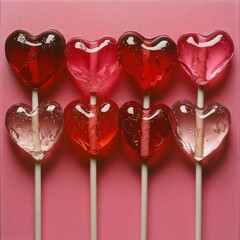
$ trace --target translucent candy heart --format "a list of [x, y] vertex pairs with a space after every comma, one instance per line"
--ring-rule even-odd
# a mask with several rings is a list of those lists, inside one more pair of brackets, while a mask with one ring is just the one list
[[[193, 159], [200, 161], [207, 157], [207, 156], [215, 151], [220, 145], [226, 137], [229, 131], [231, 123], [231, 118], [230, 113], [227, 108], [217, 103], [210, 104], [206, 106], [203, 110], [199, 109], [195, 105], [188, 101], [184, 100], [185, 101], [179, 101], [174, 104], [172, 108], [174, 117], [172, 122], [175, 135], [177, 140], [180, 144], [185, 152]], [[204, 134], [203, 145], [203, 153], [202, 157], [196, 157], [195, 152], [196, 138], [201, 130], [196, 128], [196, 114], [199, 119], [203, 120], [203, 130]]]
[[102, 148], [108, 144], [118, 131], [118, 106], [112, 101], [107, 101], [103, 103], [93, 106], [79, 100], [75, 100], [68, 104], [64, 111], [64, 119], [66, 128], [68, 133], [73, 140], [78, 144], [86, 151], [92, 155], [98, 155]]
[[161, 81], [168, 78], [171, 71], [175, 63], [177, 51], [176, 44], [167, 36], [158, 36], [151, 39], [147, 39], [135, 32], [126, 32], [120, 37], [118, 41], [119, 49], [119, 62], [123, 67], [140, 86], [144, 91], [154, 87]]
[[112, 76], [118, 68], [118, 56], [117, 49], [116, 40], [110, 37], [105, 37], [95, 41], [88, 41], [84, 39], [80, 38], [74, 38], [70, 40], [67, 44], [66, 53], [66, 60], [69, 71], [72, 75], [79, 86], [83, 85], [86, 88], [91, 92], [96, 92], [102, 88], [110, 81]]
[[[5, 118], [5, 124], [11, 138], [18, 146], [24, 150], [29, 154], [36, 160], [42, 160], [50, 149], [51, 149], [58, 140], [60, 136], [63, 129], [63, 111], [60, 105], [54, 102], [53, 103], [41, 104], [39, 107], [32, 111], [30, 107], [23, 103], [14, 105], [8, 109]], [[41, 146], [36, 146], [33, 139], [36, 133], [34, 132], [33, 123], [33, 118], [37, 117], [39, 120], [39, 145]]]
[[12, 69], [19, 79], [32, 88], [38, 88], [48, 81], [52, 79], [64, 61], [65, 41], [64, 37], [58, 31], [52, 30], [44, 32], [37, 36], [33, 36], [27, 32], [22, 30], [17, 30], [8, 36], [5, 45], [5, 50], [7, 59]]
[[168, 140], [171, 133], [171, 126], [169, 120], [170, 108], [163, 104], [158, 104], [153, 106], [148, 110], [143, 110], [141, 105], [136, 102], [131, 101], [126, 103], [120, 108], [119, 115], [119, 122], [120, 130], [122, 134], [123, 138], [126, 142], [136, 153], [142, 161], [150, 160], [149, 159], [153, 153], [168, 144]]
[[234, 46], [231, 38], [226, 32], [222, 31], [217, 31], [207, 36], [205, 36], [198, 34], [191, 33], [183, 35], [179, 38], [177, 45], [178, 45], [178, 58], [180, 63], [182, 67], [185, 71], [190, 77], [193, 81], [200, 85], [204, 85], [218, 76], [221, 71], [227, 67], [233, 55]]

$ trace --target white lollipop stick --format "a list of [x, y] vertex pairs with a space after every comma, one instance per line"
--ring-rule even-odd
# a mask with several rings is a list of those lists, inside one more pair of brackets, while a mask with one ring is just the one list
[[147, 214], [148, 196], [148, 168], [147, 164], [143, 163], [142, 165], [141, 176], [141, 240], [146, 240], [147, 238]]
[[[199, 85], [198, 89], [197, 98], [197, 105], [198, 109], [196, 109], [196, 132], [195, 149], [196, 171], [196, 202], [195, 235], [195, 240], [201, 240], [202, 238], [202, 163], [201, 161], [203, 157], [204, 145], [204, 120], [202, 117], [204, 105], [204, 90], [202, 85]], [[208, 56], [208, 52], [207, 48], [203, 48], [199, 51], [197, 59], [195, 59], [198, 63], [198, 70], [197, 81], [198, 85], [201, 82], [206, 80], [207, 68], [206, 63]]]
[[[91, 240], [96, 240], [97, 238], [97, 164], [96, 159], [92, 156], [91, 155], [90, 162], [90, 234]], [[96, 105], [97, 100], [95, 94], [91, 94], [90, 97], [90, 105]]]
[[[35, 240], [41, 240], [41, 164], [40, 160], [35, 160], [35, 212]], [[38, 152], [41, 151], [40, 135], [39, 118], [38, 112], [36, 112], [32, 117], [32, 138], [34, 151]], [[33, 89], [32, 94], [32, 110], [35, 110], [38, 106], [38, 91]]]
[[[196, 206], [195, 227], [195, 240], [201, 240], [202, 238], [202, 164], [201, 160], [203, 156], [204, 138], [204, 120], [205, 119], [201, 118], [202, 113], [202, 110], [197, 109], [196, 112], [196, 140], [195, 149], [196, 167]], [[203, 109], [204, 105], [204, 92], [203, 87], [199, 87], [198, 90], [197, 103], [197, 107], [201, 109]]]
[[[147, 224], [148, 202], [148, 167], [146, 163], [142, 163], [141, 176], [141, 240], [146, 240], [147, 238]], [[143, 98], [143, 109], [142, 124], [141, 129], [142, 127], [141, 146], [141, 156], [149, 156], [149, 122], [147, 118], [147, 122], [144, 118], [148, 117], [148, 112], [143, 110], [148, 110], [150, 107], [150, 94], [149, 89], [145, 94]], [[150, 51], [144, 48], [143, 49], [143, 59], [149, 59], [150, 57]], [[150, 64], [143, 64], [144, 68], [144, 72], [150, 73], [151, 71]]]
[[[147, 238], [147, 223], [148, 195], [148, 167], [146, 163], [142, 163], [141, 174], [141, 240], [146, 240]], [[149, 150], [149, 146], [146, 146], [146, 144], [149, 144], [149, 126], [145, 125], [150, 123], [146, 120], [142, 125], [142, 136], [141, 143], [142, 141], [141, 148], [141, 154], [142, 156], [146, 155], [147, 157]], [[143, 109], [145, 109], [145, 110], [150, 108], [150, 94], [148, 93], [144, 95], [143, 102]], [[144, 122], [144, 118], [142, 121]]]

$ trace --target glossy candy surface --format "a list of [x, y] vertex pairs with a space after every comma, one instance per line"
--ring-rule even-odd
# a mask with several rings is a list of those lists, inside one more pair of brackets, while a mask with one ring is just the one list
[[119, 55], [119, 61], [122, 66], [139, 85], [141, 89], [145, 91], [156, 86], [159, 82], [164, 80], [168, 78], [175, 63], [176, 59], [177, 50], [176, 45], [168, 36], [158, 36], [154, 38], [150, 39], [145, 38], [139, 34], [135, 32], [126, 32], [120, 37], [118, 41]]
[[66, 60], [68, 69], [74, 78], [76, 82], [80, 87], [83, 86], [89, 90], [92, 93], [96, 92], [102, 88], [110, 81], [112, 76], [118, 68], [118, 57], [116, 40], [110, 37], [105, 37], [95, 41], [88, 41], [84, 39], [80, 38], [74, 38], [70, 40], [67, 44], [66, 53]]
[[22, 30], [17, 30], [8, 36], [5, 45], [5, 50], [7, 59], [12, 69], [19, 79], [25, 84], [29, 86], [34, 89], [38, 89], [39, 88], [48, 81], [52, 79], [63, 63], [64, 62], [65, 40], [61, 33], [55, 30], [51, 30], [44, 32], [37, 36], [33, 36], [27, 32]]
[[[56, 103], [51, 103], [43, 104], [39, 105], [39, 107], [32, 111], [30, 107], [23, 103], [14, 105], [8, 109], [5, 117], [5, 121], [6, 127], [12, 140], [21, 148], [29, 154], [36, 160], [42, 160], [48, 152], [58, 140], [60, 136], [63, 129], [63, 111], [60, 105]], [[40, 132], [40, 150], [36, 150], [33, 139], [33, 135], [32, 120], [37, 114], [39, 118]]]
[[[130, 147], [134, 150], [141, 160], [148, 160], [154, 152], [168, 144], [168, 140], [170, 136], [171, 132], [171, 127], [169, 119], [170, 108], [163, 104], [158, 104], [153, 106], [148, 110], [143, 110], [141, 105], [136, 102], [131, 101], [126, 103], [120, 108], [119, 115], [119, 122], [120, 130], [122, 134], [123, 138]], [[145, 148], [148, 148], [146, 152]]]
[[230, 113], [227, 108], [217, 103], [209, 104], [203, 109], [202, 113], [198, 114], [198, 117], [204, 121], [204, 135], [203, 150], [203, 154], [202, 158], [198, 159], [195, 158], [195, 147], [196, 137], [198, 133], [198, 129], [196, 129], [196, 112], [197, 106], [188, 101], [184, 100], [185, 101], [179, 101], [174, 104], [172, 108], [173, 113], [174, 117], [172, 122], [173, 128], [176, 138], [180, 145], [187, 154], [193, 159], [200, 161], [215, 151], [220, 145], [226, 137], [229, 131], [231, 123], [231, 118]]
[[182, 67], [185, 71], [190, 77], [193, 81], [200, 85], [204, 85], [219, 75], [219, 73], [227, 67], [233, 55], [234, 46], [231, 38], [226, 32], [222, 31], [217, 31], [207, 36], [205, 36], [198, 34], [191, 33], [183, 35], [179, 38], [177, 45], [178, 45], [178, 58], [180, 63]]
[[102, 148], [108, 144], [118, 131], [118, 106], [112, 101], [107, 101], [103, 103], [99, 104], [95, 106], [91, 105], [79, 100], [75, 100], [68, 104], [64, 112], [64, 119], [66, 128], [69, 135], [75, 142], [81, 146], [84, 150], [93, 155], [97, 155], [102, 149]]

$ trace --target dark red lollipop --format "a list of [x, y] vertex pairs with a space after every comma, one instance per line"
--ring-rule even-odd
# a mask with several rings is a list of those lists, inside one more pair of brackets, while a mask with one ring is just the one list
[[37, 89], [54, 77], [55, 73], [57, 72], [64, 61], [65, 40], [62, 34], [56, 30], [52, 30], [46, 31], [42, 33], [37, 36], [34, 36], [27, 32], [22, 30], [17, 30], [9, 35], [6, 41], [5, 46], [6, 57], [11, 67], [14, 72], [23, 83], [29, 86], [33, 89]]
[[[119, 125], [123, 138], [130, 147], [134, 150], [141, 160], [150, 160], [151, 155], [156, 151], [160, 149], [165, 147], [171, 134], [171, 125], [169, 120], [170, 108], [163, 104], [158, 104], [153, 106], [149, 109], [142, 109], [142, 106], [136, 102], [131, 101], [126, 103], [120, 108], [119, 115]], [[149, 132], [146, 134], [143, 132], [145, 131]], [[145, 134], [146, 138], [143, 138]]]
[[175, 42], [167, 36], [158, 36], [154, 38], [148, 39], [139, 34], [135, 32], [127, 32], [120, 36], [118, 41], [119, 55], [119, 62], [123, 67], [139, 85], [141, 89], [145, 91], [156, 86], [159, 82], [164, 80], [168, 78], [174, 65], [176, 60], [177, 48]]

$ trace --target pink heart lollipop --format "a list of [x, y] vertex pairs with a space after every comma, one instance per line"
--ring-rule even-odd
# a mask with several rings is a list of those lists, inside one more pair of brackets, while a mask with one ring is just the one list
[[204, 86], [213, 80], [220, 80], [222, 77], [223, 70], [226, 70], [233, 55], [233, 43], [229, 35], [223, 31], [217, 31], [207, 36], [190, 33], [181, 36], [178, 41], [178, 59], [182, 68], [198, 86], [197, 105], [193, 105], [187, 101], [177, 102], [173, 107], [173, 111], [175, 116], [174, 123], [174, 128], [177, 141], [181, 143], [183, 150], [191, 156], [191, 158], [195, 160], [196, 168], [196, 198], [195, 240], [202, 240], [202, 160], [212, 153], [218, 148], [225, 138], [230, 128], [230, 114], [228, 110], [219, 104], [212, 104], [205, 107], [204, 104]]
[[[12, 140], [21, 148], [30, 155], [36, 160], [42, 160], [51, 149], [58, 140], [60, 136], [63, 129], [63, 111], [60, 105], [56, 103], [50, 103], [39, 105], [36, 109], [32, 111], [30, 107], [25, 104], [16, 104], [9, 108], [6, 114], [5, 121], [6, 127]], [[38, 115], [40, 124], [40, 150], [35, 149], [33, 140], [32, 119], [36, 115]]]
[[[227, 108], [217, 103], [210, 104], [205, 106], [203, 110], [200, 109], [195, 105], [188, 101], [184, 100], [175, 103], [172, 108], [173, 112], [174, 118], [172, 122], [174, 132], [177, 140], [180, 144], [185, 152], [192, 158], [198, 161], [202, 161], [209, 155], [213, 153], [219, 147], [226, 137], [229, 131], [231, 123], [231, 118], [230, 113]], [[196, 136], [199, 131], [196, 126], [196, 117], [197, 111], [199, 114], [201, 110], [202, 112], [198, 117], [204, 120], [204, 143], [203, 154], [201, 158], [197, 158], [195, 155], [195, 148]]]
[[234, 45], [230, 36], [226, 32], [222, 31], [217, 31], [207, 36], [191, 33], [183, 35], [180, 37], [177, 44], [178, 48], [178, 57], [180, 64], [185, 71], [190, 77], [193, 81], [200, 85], [205, 85], [209, 82], [217, 77], [228, 65], [233, 55]]
[[72, 75], [79, 86], [83, 85], [86, 88], [92, 93], [96, 92], [105, 86], [110, 80], [113, 74], [118, 68], [118, 57], [116, 40], [110, 37], [105, 37], [95, 41], [88, 41], [84, 39], [80, 38], [74, 38], [70, 40], [67, 44], [66, 53], [66, 60], [69, 71]]

